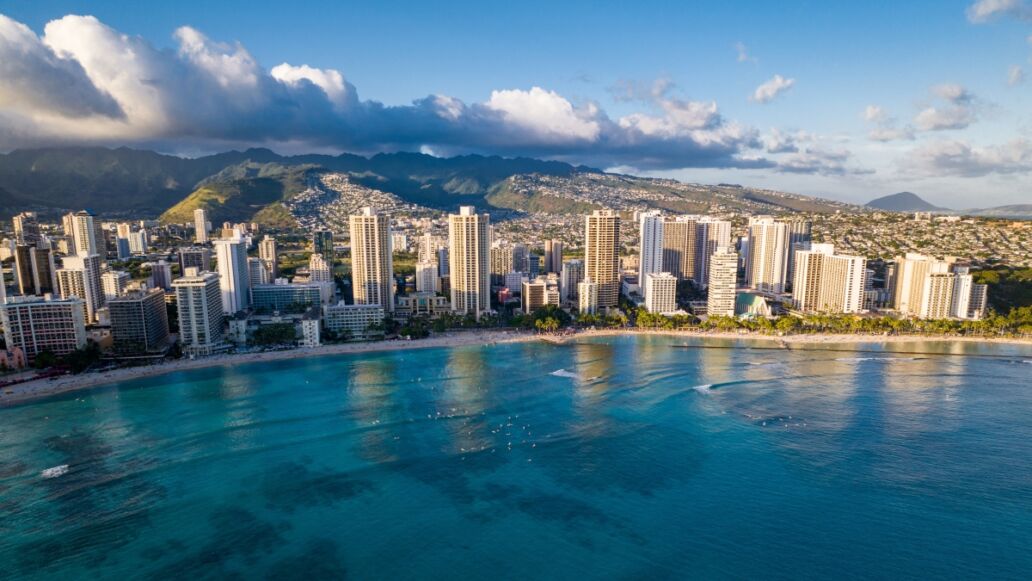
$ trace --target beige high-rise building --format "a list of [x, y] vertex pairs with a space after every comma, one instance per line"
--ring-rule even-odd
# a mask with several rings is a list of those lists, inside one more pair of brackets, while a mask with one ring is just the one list
[[731, 317], [735, 316], [735, 310], [737, 287], [738, 255], [728, 246], [719, 247], [710, 257], [707, 306], [707, 315], [712, 316], [724, 316]]
[[512, 246], [503, 241], [494, 241], [491, 246], [490, 253], [490, 272], [493, 285], [500, 285], [504, 284], [504, 279], [507, 274], [514, 271], [514, 264], [513, 257], [514, 251]]
[[355, 305], [379, 305], [387, 312], [394, 312], [395, 285], [393, 276], [392, 237], [389, 215], [376, 213], [372, 208], [365, 207], [361, 214], [349, 216], [352, 269], [352, 285]]
[[208, 216], [206, 210], [199, 208], [194, 210], [195, 238], [195, 243], [202, 244], [208, 242], [209, 224]]
[[544, 244], [544, 263], [543, 268], [545, 273], [560, 273], [563, 265], [563, 255], [564, 247], [563, 242], [556, 240], [546, 240]]
[[490, 251], [491, 243], [489, 214], [476, 214], [473, 206], [461, 206], [458, 214], [449, 215], [449, 278], [452, 308], [455, 313], [473, 314], [479, 319], [480, 315], [490, 311]]
[[263, 239], [259, 242], [259, 257], [268, 273], [268, 280], [275, 280], [278, 276], [278, 251], [276, 239], [269, 235], [265, 235]]
[[943, 319], [951, 317], [952, 309], [954, 302], [954, 292], [956, 284], [957, 275], [949, 272], [930, 273], [925, 279], [922, 301], [919, 316], [926, 319]]
[[333, 283], [333, 274], [331, 266], [321, 254], [314, 253], [310, 256], [309, 263], [309, 283]]
[[694, 280], [697, 286], [704, 287], [709, 283], [711, 256], [721, 247], [731, 248], [731, 237], [732, 225], [730, 221], [716, 219], [707, 216], [698, 219], [695, 226], [696, 236], [696, 254], [694, 268]]
[[22, 212], [12, 218], [15, 239], [18, 244], [34, 246], [39, 244], [41, 240], [41, 234], [36, 212]]
[[793, 299], [796, 308], [802, 311], [812, 312], [855, 313], [862, 311], [866, 276], [866, 259], [858, 256], [835, 255], [834, 246], [829, 244], [812, 244], [810, 250], [796, 251], [793, 287]]
[[959, 264], [952, 257], [944, 260], [916, 253], [909, 253], [903, 257], [898, 257], [893, 266], [893, 306], [900, 315], [932, 319], [952, 318], [969, 319], [979, 319], [983, 317], [986, 309], [987, 291], [985, 285], [975, 284], [969, 267]]
[[752, 288], [764, 293], [779, 294], [785, 291], [789, 252], [790, 232], [787, 224], [778, 222], [767, 215], [750, 219], [748, 230], [748, 257], [746, 267], [746, 283]]
[[669, 272], [680, 280], [689, 280], [695, 278], [698, 239], [696, 229], [698, 217], [694, 216], [680, 216], [675, 218], [665, 220], [663, 224], [663, 246], [662, 271]]
[[617, 212], [610, 210], [597, 210], [585, 218], [585, 279], [590, 280], [598, 286], [597, 308], [606, 308], [618, 306], [620, 287], [619, 250], [620, 246], [620, 218]]
[[917, 253], [908, 253], [903, 257], [896, 258], [895, 268], [895, 286], [893, 290], [893, 306], [900, 315], [909, 316], [920, 316], [925, 295], [926, 281], [931, 274], [948, 273], [950, 269], [950, 263], [928, 256]]

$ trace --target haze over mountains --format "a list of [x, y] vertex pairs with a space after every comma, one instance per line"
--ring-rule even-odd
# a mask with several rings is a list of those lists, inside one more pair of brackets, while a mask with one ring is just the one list
[[987, 208], [974, 208], [959, 210], [954, 210], [933, 205], [912, 192], [901, 192], [874, 199], [866, 204], [867, 208], [896, 212], [925, 212], [960, 213], [965, 215], [1014, 219], [1032, 219], [1032, 204], [1009, 205]]
[[[165, 222], [188, 221], [195, 207], [207, 208], [215, 220], [254, 220], [287, 226], [293, 223], [284, 203], [316, 182], [314, 177], [331, 171], [343, 174], [356, 186], [383, 191], [407, 203], [438, 209], [453, 209], [462, 203], [480, 205], [490, 209], [553, 213], [579, 213], [590, 207], [621, 207], [622, 197], [667, 211], [685, 213], [730, 210], [754, 212], [863, 212], [864, 207], [811, 197], [729, 184], [703, 185], [604, 173], [597, 169], [554, 161], [474, 155], [442, 158], [416, 153], [377, 154], [369, 158], [345, 153], [337, 156], [316, 154], [285, 156], [260, 148], [187, 158], [128, 148], [66, 147], [14, 151], [0, 157], [0, 214], [2, 218], [24, 210], [55, 213], [86, 207], [105, 217], [161, 217]], [[866, 208], [900, 212], [946, 211], [907, 191], [871, 201]], [[1017, 218], [1032, 217], [1032, 206], [1010, 206], [976, 211], [980, 215]]]

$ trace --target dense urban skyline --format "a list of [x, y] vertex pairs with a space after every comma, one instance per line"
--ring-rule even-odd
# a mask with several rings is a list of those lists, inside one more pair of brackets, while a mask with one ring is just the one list
[[616, 170], [704, 182], [736, 182], [862, 202], [893, 191], [912, 190], [936, 204], [958, 208], [1029, 202], [1025, 185], [1032, 163], [1028, 113], [1029, 6], [1020, 0], [981, 0], [821, 6], [797, 3], [781, 6], [658, 3], [600, 9], [583, 5], [498, 7], [485, 14], [483, 7], [429, 3], [387, 12], [367, 6], [190, 5], [130, 7], [104, 2], [13, 2], [0, 15], [0, 68], [6, 83], [0, 94], [0, 149], [60, 144], [133, 145], [187, 155], [264, 144], [280, 151], [423, 151], [437, 155], [478, 152], [560, 159]]

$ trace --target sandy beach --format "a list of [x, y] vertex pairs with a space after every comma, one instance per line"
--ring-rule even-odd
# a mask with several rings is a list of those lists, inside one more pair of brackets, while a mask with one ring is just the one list
[[790, 346], [801, 346], [817, 344], [879, 344], [883, 345], [920, 342], [938, 342], [1017, 345], [1032, 345], [1032, 338], [1012, 338], [1008, 337], [994, 338], [951, 336], [843, 334], [799, 334], [782, 336], [761, 334], [713, 331], [635, 329], [607, 329], [579, 331], [575, 334], [560, 336], [541, 336], [545, 340], [560, 343], [594, 337], [607, 337], [634, 334], [667, 336], [681, 338], [726, 339], [770, 342]]
[[659, 330], [639, 329], [604, 329], [600, 330], [585, 330], [563, 335], [546, 335], [516, 330], [483, 330], [452, 332], [412, 341], [401, 340], [327, 345], [314, 348], [263, 352], [219, 355], [195, 359], [181, 359], [154, 365], [122, 368], [105, 371], [33, 380], [5, 387], [0, 392], [0, 408], [56, 395], [114, 383], [161, 375], [181, 371], [226, 365], [344, 354], [354, 354], [417, 349], [440, 348], [538, 341], [562, 344], [585, 339], [632, 335], [655, 335], [681, 339], [719, 339], [769, 342], [785, 348], [804, 348], [808, 345], [835, 344], [863, 344], [882, 345], [924, 342], [1032, 345], [1032, 338], [989, 338], [905, 335], [898, 336], [842, 334], [806, 334], [779, 336], [748, 333]]

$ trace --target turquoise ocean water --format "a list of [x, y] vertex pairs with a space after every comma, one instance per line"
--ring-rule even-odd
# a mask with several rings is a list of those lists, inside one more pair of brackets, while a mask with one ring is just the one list
[[559, 346], [533, 343], [314, 358], [212, 368], [135, 381], [0, 411], [0, 579], [337, 578], [380, 579], [717, 578], [1029, 578], [1032, 561], [1032, 348], [924, 343], [828, 350], [725, 349], [729, 342], [624, 336]]

